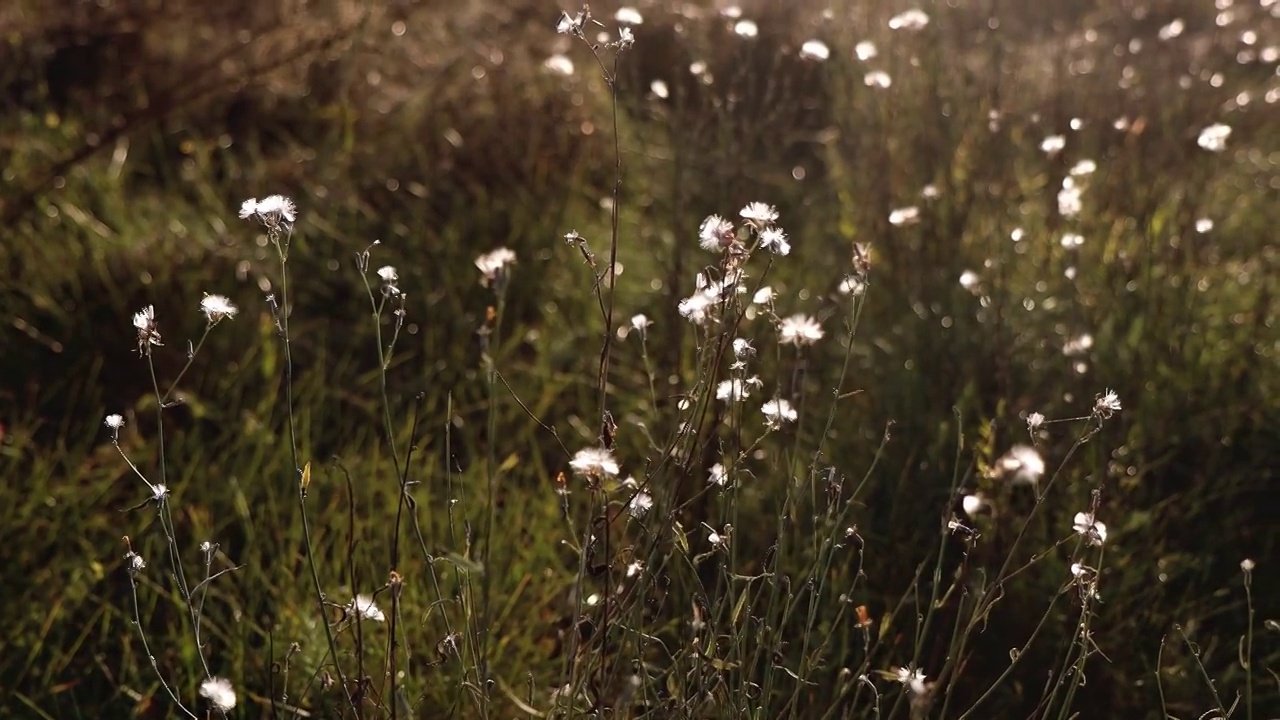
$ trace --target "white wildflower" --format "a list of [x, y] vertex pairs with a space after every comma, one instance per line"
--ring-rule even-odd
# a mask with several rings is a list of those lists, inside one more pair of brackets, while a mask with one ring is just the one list
[[652, 324], [652, 321], [643, 314], [635, 314], [630, 320], [630, 324], [633, 329], [643, 335]]
[[777, 295], [770, 286], [764, 286], [755, 292], [752, 300], [752, 304], [759, 305], [766, 305], [771, 303]]
[[161, 338], [156, 323], [154, 305], [148, 305], [133, 315], [133, 324], [137, 332], [139, 352], [144, 354], [149, 346], [162, 346]]
[[876, 45], [873, 42], [864, 40], [856, 44], [854, 50], [857, 59], [864, 62], [877, 56], [878, 52]]
[[759, 238], [761, 246], [771, 250], [775, 254], [784, 256], [788, 255], [790, 251], [790, 247], [786, 233], [781, 229], [773, 227], [769, 227], [760, 232]]
[[612, 453], [608, 450], [603, 448], [586, 448], [577, 452], [569, 465], [575, 473], [592, 478], [599, 479], [606, 477], [615, 477], [619, 474], [620, 468]]
[[734, 339], [732, 343], [733, 352], [736, 358], [743, 360], [755, 354], [755, 350], [751, 343], [748, 339], [739, 337]]
[[1120, 401], [1117, 394], [1108, 388], [1103, 395], [1099, 395], [1096, 399], [1093, 414], [1101, 419], [1108, 419], [1118, 412], [1122, 409]]
[[716, 463], [709, 469], [708, 483], [717, 485], [722, 487], [726, 485], [728, 481], [727, 472], [722, 463]]
[[714, 251], [723, 250], [736, 242], [736, 234], [733, 224], [717, 215], [713, 214], [704, 219], [699, 229], [700, 244], [703, 249]]
[[579, 11], [575, 16], [571, 16], [566, 12], [562, 12], [556, 28], [557, 33], [579, 35], [582, 33], [587, 17], [585, 11]]
[[740, 216], [749, 224], [759, 231], [767, 227], [776, 221], [778, 217], [778, 211], [771, 205], [760, 202], [750, 202], [740, 212]]
[[239, 309], [224, 296], [215, 294], [211, 295], [206, 294], [200, 303], [200, 309], [206, 316], [208, 323], [212, 325], [225, 318], [233, 318]]
[[1092, 513], [1084, 512], [1079, 512], [1074, 516], [1073, 525], [1075, 532], [1085, 537], [1092, 545], [1100, 546], [1107, 540], [1107, 529], [1104, 523], [1095, 519]]
[[756, 376], [747, 379], [735, 378], [723, 381], [717, 385], [716, 396], [718, 400], [733, 402], [740, 401], [750, 396], [753, 387], [761, 386], [761, 382]]
[[284, 225], [290, 225], [296, 221], [296, 208], [292, 200], [282, 195], [271, 195], [259, 201], [252, 198], [243, 202], [239, 214], [240, 219], [248, 219], [255, 216], [267, 229], [274, 229]]
[[811, 345], [815, 343], [823, 337], [824, 333], [819, 322], [808, 316], [801, 314], [795, 314], [781, 321], [779, 331], [781, 344], [790, 344], [798, 346]]
[[1197, 233], [1204, 234], [1213, 230], [1215, 224], [1213, 220], [1208, 218], [1201, 218], [1195, 221], [1195, 229]]
[[689, 297], [682, 299], [677, 306], [679, 314], [695, 324], [701, 325], [713, 318], [713, 311], [719, 300], [718, 294], [712, 294], [704, 290], [699, 290]]
[[476, 266], [482, 273], [481, 283], [485, 286], [502, 286], [507, 278], [510, 266], [516, 262], [516, 256], [513, 250], [503, 247], [480, 256], [474, 261]]
[[210, 677], [202, 682], [199, 690], [200, 695], [210, 700], [214, 706], [224, 713], [236, 707], [237, 697], [231, 682], [222, 678]]
[[131, 550], [124, 555], [127, 571], [132, 575], [136, 575], [148, 566], [142, 556]]
[[734, 33], [744, 38], [754, 38], [758, 36], [758, 25], [753, 21], [745, 19], [736, 22], [733, 27]]
[[353, 614], [356, 614], [365, 619], [377, 622], [385, 622], [386, 618], [384, 613], [377, 606], [373, 598], [370, 596], [362, 594], [358, 594], [352, 602], [346, 609]]
[[1028, 414], [1026, 420], [1029, 432], [1034, 433], [1045, 423], [1045, 416], [1038, 412], [1033, 412]]
[[652, 496], [644, 492], [637, 492], [628, 503], [628, 512], [635, 518], [640, 519], [644, 517], [653, 506], [653, 500]]
[[784, 423], [795, 422], [798, 417], [798, 413], [789, 401], [781, 398], [777, 398], [764, 403], [761, 410], [766, 419], [766, 425], [772, 429], [779, 429]]
[[901, 667], [896, 670], [897, 681], [904, 685], [911, 694], [918, 695], [923, 694], [926, 688], [924, 683], [926, 676], [923, 670]]
[[109, 429], [117, 430], [124, 426], [124, 420], [122, 416], [118, 414], [111, 414], [106, 416], [104, 423]]
[[838, 289], [840, 293], [856, 297], [862, 296], [866, 289], [866, 281], [862, 278], [856, 275], [847, 275], [841, 282]]

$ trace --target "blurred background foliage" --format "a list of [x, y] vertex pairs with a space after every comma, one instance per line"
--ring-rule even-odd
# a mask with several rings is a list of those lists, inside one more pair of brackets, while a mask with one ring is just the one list
[[[551, 2], [15, 0], [0, 7], [0, 311], [0, 500], [6, 505], [0, 717], [165, 716], [169, 712], [131, 625], [120, 535], [159, 556], [164, 543], [144, 513], [120, 514], [141, 497], [100, 426], [107, 411], [127, 415], [122, 445], [154, 465], [151, 382], [138, 358], [128, 317], [153, 302], [169, 345], [158, 356], [161, 377], [172, 379], [203, 322], [196, 309], [203, 292], [229, 295], [245, 312], [214, 333], [181, 386], [169, 461], [180, 535], [216, 539], [241, 570], [215, 588], [205, 618], [225, 674], [263, 681], [290, 642], [320, 652], [305, 584], [294, 578], [298, 535], [280, 398], [281, 358], [263, 296], [273, 291], [274, 251], [234, 214], [242, 199], [283, 192], [301, 207], [291, 260], [301, 433], [309, 458], [337, 457], [356, 478], [350, 493], [334, 465], [317, 482], [316, 513], [334, 520], [317, 551], [332, 577], [346, 577], [346, 512], [354, 500], [361, 583], [381, 583], [396, 492], [380, 445], [373, 332], [353, 257], [377, 239], [373, 263], [398, 267], [409, 314], [390, 377], [397, 418], [408, 429], [417, 395], [427, 431], [418, 454], [423, 531], [440, 548], [458, 546], [446, 505], [478, 477], [487, 451], [511, 459], [498, 501], [505, 533], [497, 586], [507, 603], [492, 632], [504, 652], [493, 670], [513, 686], [556, 677], [556, 621], [572, 608], [553, 477], [567, 465], [562, 448], [509, 399], [500, 403], [500, 434], [490, 438], [477, 332], [491, 299], [472, 263], [477, 254], [508, 245], [519, 257], [494, 358], [515, 394], [575, 449], [595, 438], [595, 368], [604, 331], [581, 256], [561, 239], [576, 228], [599, 257], [607, 256], [615, 138], [621, 148], [619, 319], [647, 312], [662, 398], [690, 377], [693, 330], [674, 310], [708, 257], [695, 244], [699, 221], [758, 199], [777, 205], [795, 251], [768, 270], [783, 312], [816, 311], [838, 336], [838, 291], [854, 243], [869, 243], [875, 268], [853, 352], [855, 396], [830, 435], [828, 461], [855, 477], [868, 467], [888, 423], [894, 426], [858, 520], [873, 613], [882, 613], [936, 548], [937, 519], [955, 474], [974, 476], [1013, 443], [1027, 442], [1026, 412], [1062, 419], [1087, 413], [1097, 393], [1114, 388], [1125, 410], [1062, 469], [1070, 491], [1041, 533], [1051, 543], [1098, 484], [1111, 537], [1094, 640], [1107, 659], [1093, 664], [1077, 705], [1092, 717], [1158, 717], [1157, 673], [1171, 713], [1197, 717], [1211, 702], [1197, 669], [1172, 627], [1186, 628], [1224, 696], [1243, 686], [1236, 645], [1245, 628], [1239, 561], [1256, 558], [1258, 697], [1276, 701], [1280, 637], [1260, 624], [1275, 616], [1280, 399], [1276, 294], [1280, 287], [1279, 2], [1190, 0], [946, 1], [637, 2], [636, 46], [617, 65], [617, 138], [606, 84], [590, 51], [553, 31], [560, 8]], [[967, 676], [975, 698], [1004, 667], [1066, 574], [1024, 575], [983, 634]], [[1025, 662], [998, 700], [1011, 716], [1030, 713], [1055, 653], [1075, 626], [1064, 614], [1039, 662]], [[625, 429], [647, 404], [647, 381], [637, 353], [619, 350], [612, 403]], [[835, 342], [815, 354], [801, 383], [821, 394], [838, 372], [843, 351]], [[151, 638], [162, 667], [190, 667], [190, 642], [179, 634]], [[1058, 191], [1082, 159], [1097, 167], [1080, 178], [1082, 211], [1063, 214]], [[141, 613], [151, 627], [174, 624], [173, 600], [159, 591]], [[1074, 437], [1053, 427], [1039, 440], [1052, 472]], [[887, 21], [910, 6], [925, 10], [930, 22], [919, 31], [891, 30]], [[1197, 139], [1214, 122], [1231, 126], [1225, 150], [1211, 153]], [[447, 631], [430, 615], [415, 642], [432, 647]], [[596, 2], [591, 10], [612, 31], [615, 4]], [[892, 213], [916, 206], [918, 222], [892, 224]], [[815, 38], [830, 52], [824, 60], [800, 50]], [[738, 536], [762, 555], [771, 540]], [[1041, 142], [1060, 134], [1064, 148], [1045, 153]]]

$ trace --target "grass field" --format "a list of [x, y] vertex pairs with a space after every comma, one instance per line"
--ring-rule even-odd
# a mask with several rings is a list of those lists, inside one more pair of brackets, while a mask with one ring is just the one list
[[1137, 718], [1280, 718], [1280, 607], [1274, 570], [1279, 453], [1280, 2], [1001, 2], [593, 3], [589, 11], [541, 2], [99, 3], [19, 1], [0, 12], [0, 166], [0, 311], [0, 500], [11, 508], [0, 533], [9, 558], [1, 571], [0, 718], [162, 717]]

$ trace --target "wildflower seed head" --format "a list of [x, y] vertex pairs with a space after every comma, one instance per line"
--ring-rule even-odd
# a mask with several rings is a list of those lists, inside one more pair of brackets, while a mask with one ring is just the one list
[[799, 54], [802, 59], [816, 61], [826, 61], [830, 56], [830, 48], [820, 40], [812, 39], [805, 42], [802, 46]]
[[133, 324], [136, 329], [140, 354], [146, 354], [151, 346], [161, 346], [162, 343], [155, 317], [154, 305], [149, 305], [133, 315]]
[[143, 557], [130, 549], [124, 556], [127, 571], [133, 576], [135, 576], [144, 570], [147, 565]]
[[627, 508], [629, 513], [636, 519], [642, 519], [649, 511], [653, 505], [653, 500], [652, 496], [644, 492], [638, 492], [629, 500]]
[[636, 314], [630, 320], [630, 324], [633, 329], [643, 335], [652, 324], [652, 321], [643, 314]]
[[585, 6], [575, 15], [571, 16], [566, 12], [562, 12], [556, 28], [557, 33], [579, 36], [583, 36], [586, 23], [590, 20], [589, 9]]
[[841, 282], [838, 289], [841, 294], [848, 295], [855, 298], [862, 296], [865, 292], [867, 286], [865, 281], [860, 277], [856, 275], [847, 275]]
[[503, 247], [482, 255], [475, 260], [475, 264], [482, 274], [481, 283], [487, 287], [493, 287], [499, 291], [504, 288], [509, 276], [510, 268], [516, 261], [516, 256], [513, 250]]
[[1092, 513], [1084, 512], [1078, 512], [1074, 517], [1073, 528], [1076, 533], [1082, 535], [1091, 545], [1100, 546], [1107, 540], [1107, 529], [1104, 523], [1095, 519]]
[[772, 429], [777, 429], [786, 423], [796, 422], [798, 414], [790, 402], [781, 398], [766, 401], [761, 409], [766, 421], [766, 426]]
[[1122, 409], [1118, 396], [1114, 391], [1107, 389], [1104, 393], [1096, 398], [1093, 414], [1098, 419], [1105, 420], [1110, 418]]
[[242, 219], [257, 218], [262, 225], [269, 230], [277, 230], [286, 229], [296, 221], [297, 214], [295, 205], [291, 199], [281, 195], [271, 195], [259, 201], [252, 198], [243, 202], [238, 216]]
[[759, 387], [762, 383], [757, 376], [745, 379], [735, 378], [723, 381], [717, 385], [716, 396], [718, 400], [730, 402], [738, 402], [750, 396], [753, 387]]
[[726, 469], [722, 463], [716, 463], [710, 468], [707, 483], [723, 487], [727, 485], [728, 479]]
[[591, 480], [598, 481], [608, 477], [617, 477], [621, 469], [611, 451], [603, 448], [586, 448], [577, 452], [570, 463], [570, 467], [575, 473]]
[[378, 608], [373, 598], [370, 596], [359, 593], [347, 607], [347, 611], [364, 619], [379, 622], [385, 622], [386, 618], [385, 614]]
[[159, 502], [164, 500], [169, 495], [169, 491], [166, 485], [161, 483], [157, 483], [151, 487], [153, 499]]
[[1256, 565], [1255, 561], [1250, 558], [1244, 558], [1240, 563], [1241, 570], [1246, 574], [1251, 573], [1255, 569]]
[[232, 318], [237, 314], [238, 308], [224, 296], [206, 294], [200, 303], [200, 310], [206, 316], [207, 322], [211, 325], [215, 324], [223, 319]]
[[729, 248], [737, 243], [736, 232], [733, 224], [717, 215], [713, 214], [704, 219], [699, 229], [699, 240], [702, 248], [711, 251], [721, 251]]
[[855, 45], [854, 51], [856, 56], [859, 61], [865, 62], [877, 56], [878, 52], [876, 45], [870, 41], [861, 41]]
[[759, 232], [772, 225], [778, 219], [778, 213], [774, 206], [761, 202], [750, 202], [740, 212], [740, 216], [752, 227]]
[[620, 50], [625, 50], [633, 47], [635, 40], [633, 30], [629, 27], [622, 27], [619, 32], [619, 38], [613, 45]]
[[233, 687], [230, 681], [221, 678], [211, 677], [202, 682], [199, 691], [200, 695], [210, 700], [213, 705], [223, 712], [229, 711], [236, 706], [237, 698]]
[[812, 345], [822, 338], [824, 333], [819, 322], [808, 316], [801, 314], [796, 314], [781, 321], [779, 328], [780, 344], [790, 344], [798, 347]]
[[125, 423], [123, 417], [118, 414], [111, 414], [106, 416], [104, 423], [107, 427], [113, 430], [117, 430], [123, 427]]
[[748, 339], [739, 337], [734, 339], [732, 345], [734, 356], [740, 360], [744, 360], [754, 355], [756, 351]]
[[897, 681], [904, 685], [911, 694], [919, 695], [925, 691], [924, 683], [926, 676], [922, 670], [903, 667], [898, 667], [895, 672]]
[[1045, 416], [1038, 412], [1031, 412], [1026, 418], [1028, 430], [1030, 433], [1034, 433], [1041, 428], [1045, 421]]
[[760, 232], [759, 238], [761, 246], [768, 249], [777, 255], [785, 256], [789, 254], [791, 248], [786, 234], [782, 229], [774, 227], [769, 227]]

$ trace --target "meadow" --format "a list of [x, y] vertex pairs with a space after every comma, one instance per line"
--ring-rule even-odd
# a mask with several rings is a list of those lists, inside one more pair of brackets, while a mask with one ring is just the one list
[[0, 540], [8, 559], [0, 568], [0, 718], [1200, 718], [1280, 718], [1280, 585], [1276, 580], [1280, 475], [1280, 2], [1269, 0], [1077, 0], [1040, 4], [991, 0], [552, 3], [544, 0], [251, 2], [16, 0], [0, 8], [0, 312]]

